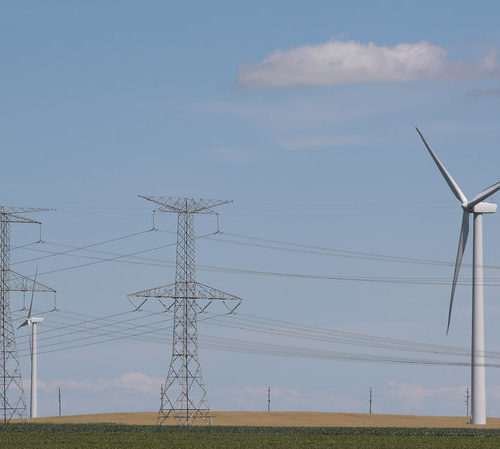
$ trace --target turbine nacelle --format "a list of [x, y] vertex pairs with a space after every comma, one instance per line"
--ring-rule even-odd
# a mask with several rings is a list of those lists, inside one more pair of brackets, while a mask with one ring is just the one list
[[484, 214], [489, 214], [496, 213], [497, 209], [497, 204], [488, 202], [481, 202], [476, 204], [470, 205], [469, 202], [465, 202], [460, 205], [464, 211], [469, 213]]
[[35, 324], [42, 323], [44, 320], [44, 318], [38, 317], [31, 317], [27, 319], [18, 327], [23, 327], [23, 326]]
[[471, 212], [477, 214], [492, 214], [496, 212], [497, 210], [497, 204], [493, 203], [485, 202], [481, 202], [472, 207], [472, 209], [467, 209]]

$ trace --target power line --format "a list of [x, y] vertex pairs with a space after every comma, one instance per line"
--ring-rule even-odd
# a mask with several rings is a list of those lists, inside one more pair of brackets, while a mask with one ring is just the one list
[[101, 246], [106, 244], [130, 238], [147, 233], [151, 232], [151, 229], [147, 230], [125, 235], [99, 242], [94, 243], [79, 247], [74, 248], [59, 252], [54, 252], [47, 255], [29, 259], [23, 260], [11, 264], [13, 265], [17, 265], [29, 262], [37, 261], [43, 259], [51, 257], [65, 255], [73, 252], [87, 249], [92, 248], [97, 246]]
[[[345, 281], [367, 283], [401, 284], [412, 285], [451, 285], [451, 281], [446, 278], [377, 277], [371, 276], [328, 275], [316, 274], [293, 273], [272, 271], [241, 269], [232, 267], [217, 266], [200, 264], [196, 266], [200, 271], [219, 272], [255, 276], [280, 277], [304, 279], [329, 280]], [[144, 258], [138, 259], [153, 260], [159, 261], [158, 263], [150, 262], [141, 262], [133, 260], [123, 260], [121, 259], [131, 258], [135, 259], [138, 254], [142, 254], [173, 246], [176, 244], [174, 243], [169, 244], [125, 254], [108, 253], [117, 255], [107, 258], [102, 258], [82, 255], [74, 256], [77, 257], [95, 260], [88, 263], [73, 265], [40, 273], [39, 275], [45, 275], [90, 266], [104, 262], [117, 262], [138, 265], [162, 267], [170, 268], [174, 266], [174, 262], [160, 259]], [[490, 278], [482, 285], [495, 287], [500, 286], [500, 278]], [[470, 285], [471, 279], [458, 281], [457, 285]], [[206, 236], [201, 236], [198, 238], [203, 238]]]
[[[214, 237], [209, 239], [232, 244], [277, 250], [337, 257], [352, 258], [364, 260], [369, 260], [389, 262], [402, 263], [437, 266], [453, 267], [455, 262], [449, 261], [389, 255], [378, 253], [365, 252], [325, 247], [292, 242], [287, 241], [270, 239], [225, 232], [220, 231], [220, 238]], [[225, 235], [246, 240], [269, 243], [276, 245], [283, 245], [293, 247], [289, 248], [279, 246], [274, 246], [256, 243], [247, 243], [234, 240], [224, 239]], [[500, 266], [488, 265], [483, 265], [484, 268], [500, 270]], [[470, 264], [464, 264], [464, 266], [473, 266]]]
[[[22, 263], [60, 255], [66, 255], [93, 260], [93, 262], [69, 266], [40, 273], [40, 275], [81, 268], [104, 262], [116, 262], [151, 266], [172, 267], [174, 262], [153, 258], [136, 257], [139, 255], [175, 245], [170, 244], [126, 254], [117, 254], [112, 252], [91, 250], [92, 247], [103, 245], [111, 242], [128, 238], [152, 231], [147, 230], [79, 247], [72, 247], [56, 243], [48, 243], [53, 245], [71, 247], [67, 250], [58, 252], [48, 252], [48, 255], [17, 262]], [[377, 260], [386, 262], [411, 263], [445, 266], [452, 266], [452, 262], [447, 262], [427, 259], [407, 258], [403, 257], [343, 250], [261, 238], [229, 233], [225, 234], [240, 238], [299, 247], [299, 249], [279, 247], [274, 246], [241, 242], [219, 238], [209, 237], [221, 233], [219, 232], [202, 235], [195, 238], [206, 238], [216, 241], [253, 246], [278, 250], [330, 255], [337, 257], [360, 258], [364, 260]], [[208, 265], [198, 265], [199, 270], [224, 272], [235, 274], [314, 279], [337, 280], [370, 283], [385, 283], [417, 285], [448, 285], [452, 282], [446, 278], [406, 278], [345, 276], [323, 275], [296, 273], [287, 273], [258, 270], [239, 269], [232, 267], [220, 267]], [[83, 250], [111, 255], [113, 257], [103, 258], [71, 254], [79, 250]], [[499, 278], [490, 278], [485, 285], [492, 286], [500, 286]], [[47, 252], [40, 249], [26, 248], [31, 251], [42, 252]], [[469, 285], [470, 281], [461, 281], [459, 285]], [[485, 268], [500, 269], [498, 266], [485, 266]], [[300, 248], [308, 248], [313, 251], [305, 250]], [[130, 258], [135, 260], [122, 260]]]
[[[469, 363], [456, 361], [399, 358], [386, 356], [361, 354], [343, 353], [328, 351], [311, 350], [307, 348], [293, 346], [273, 345], [253, 341], [222, 338], [220, 337], [204, 336], [206, 343], [202, 346], [207, 349], [226, 350], [234, 352], [252, 353], [256, 354], [304, 358], [306, 353], [310, 353], [310, 358], [315, 358], [327, 360], [334, 359], [349, 361], [366, 361], [371, 362], [450, 366], [465, 366]], [[170, 337], [157, 338], [161, 332], [171, 329], [171, 326], [165, 327], [150, 327], [163, 321], [142, 324], [120, 329], [118, 332], [114, 329], [87, 337], [81, 337], [70, 340], [42, 346], [40, 353], [58, 351], [108, 342], [121, 338], [141, 338], [146, 334], [155, 333], [155, 337], [148, 337], [145, 341], [157, 343], [163, 343], [170, 341]], [[80, 342], [85, 340], [104, 337], [115, 333], [115, 337], [93, 342], [81, 343], [68, 346], [68, 343]], [[202, 321], [216, 319], [220, 314], [199, 320]], [[417, 345], [428, 346], [425, 343], [403, 341]], [[130, 319], [119, 321], [120, 326], [133, 320]], [[47, 347], [67, 345], [63, 348], [47, 349]], [[453, 351], [450, 355], [457, 355], [468, 356]], [[138, 328], [148, 328], [144, 331], [137, 333]], [[499, 365], [491, 363], [487, 366], [498, 367]], [[296, 338], [302, 338], [301, 334], [295, 334]], [[104, 324], [97, 328], [110, 327]], [[436, 355], [444, 355], [439, 353], [435, 352]], [[371, 337], [381, 339], [384, 337]], [[401, 348], [388, 348], [397, 350]], [[96, 331], [93, 327], [90, 331]], [[364, 337], [370, 336], [360, 334]], [[116, 336], [117, 332], [121, 335]], [[137, 317], [141, 319], [145, 317]]]

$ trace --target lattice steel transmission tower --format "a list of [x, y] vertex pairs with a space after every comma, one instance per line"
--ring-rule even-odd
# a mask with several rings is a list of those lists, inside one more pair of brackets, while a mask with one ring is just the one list
[[[242, 299], [225, 292], [196, 282], [194, 214], [215, 214], [212, 208], [232, 201], [184, 198], [139, 196], [160, 206], [153, 212], [169, 212], [178, 214], [176, 257], [176, 274], [175, 283], [130, 294], [127, 299], [139, 310], [149, 298], [157, 298], [167, 311], [173, 311], [173, 331], [172, 356], [165, 384], [161, 391], [161, 403], [157, 421], [161, 425], [168, 419], [177, 419], [180, 425], [188, 425], [196, 423], [210, 425], [212, 422], [206, 389], [203, 379], [198, 354], [198, 314], [206, 311], [213, 300], [221, 301], [226, 307], [229, 313], [233, 313], [240, 304]], [[169, 305], [162, 298], [169, 298], [173, 300]]]
[[53, 289], [10, 270], [10, 223], [33, 223], [41, 225], [41, 223], [23, 215], [29, 213], [48, 211], [52, 209], [5, 207], [0, 205], [0, 344], [0, 418], [3, 422], [7, 422], [14, 418], [24, 418], [26, 414], [26, 406], [19, 362], [10, 306], [10, 292], [15, 291], [25, 292], [33, 290], [56, 293]]

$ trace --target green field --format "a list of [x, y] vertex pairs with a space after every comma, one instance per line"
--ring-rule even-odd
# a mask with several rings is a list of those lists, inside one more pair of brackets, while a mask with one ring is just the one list
[[296, 428], [228, 427], [195, 428], [106, 425], [56, 425], [34, 424], [16, 424], [12, 425], [0, 425], [0, 449], [25, 449], [29, 446], [45, 449], [91, 448], [128, 449], [165, 448], [173, 449], [188, 448], [193, 449], [268, 448], [291, 449], [300, 448], [393, 449], [424, 449], [444, 448], [463, 449], [476, 448], [487, 449], [500, 447], [500, 431], [496, 429], [471, 429], [359, 428]]

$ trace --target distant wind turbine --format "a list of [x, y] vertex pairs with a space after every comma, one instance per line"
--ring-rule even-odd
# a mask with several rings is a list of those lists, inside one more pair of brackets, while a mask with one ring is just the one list
[[45, 320], [42, 318], [36, 317], [32, 317], [32, 308], [38, 268], [37, 268], [34, 279], [30, 305], [27, 318], [18, 328], [25, 326], [28, 326], [29, 331], [31, 330], [30, 350], [31, 358], [31, 378], [30, 401], [30, 418], [37, 418], [37, 337], [37, 325]]
[[497, 205], [492, 203], [482, 202], [500, 189], [500, 182], [487, 188], [469, 201], [441, 162], [425, 139], [420, 130], [416, 129], [430, 154], [453, 193], [461, 203], [463, 211], [462, 223], [454, 272], [449, 308], [447, 328], [447, 335], [449, 330], [454, 297], [457, 281], [469, 231], [469, 214], [473, 214], [474, 231], [473, 238], [473, 281], [472, 304], [472, 339], [471, 350], [472, 354], [471, 365], [471, 372], [472, 424], [486, 424], [486, 397], [485, 364], [484, 321], [484, 294], [483, 271], [483, 244], [482, 215], [496, 213]]

